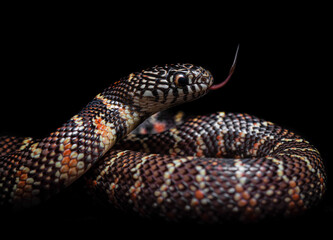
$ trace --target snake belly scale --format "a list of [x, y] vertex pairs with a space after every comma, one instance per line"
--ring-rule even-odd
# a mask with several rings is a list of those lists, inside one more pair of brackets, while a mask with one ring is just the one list
[[139, 136], [129, 134], [137, 125], [153, 114], [178, 104], [197, 99], [208, 92], [213, 83], [213, 78], [210, 72], [200, 67], [189, 64], [176, 64], [172, 65], [157, 66], [132, 74], [116, 82], [99, 94], [80, 112], [50, 135], [40, 140], [28, 138], [0, 137], [0, 206], [19, 208], [36, 205], [48, 199], [84, 175], [88, 187], [114, 205], [122, 209], [139, 212], [143, 216], [159, 216], [172, 220], [184, 220], [189, 219], [208, 222], [219, 222], [227, 219], [246, 220], [260, 219], [277, 215], [290, 215], [301, 212], [311, 207], [321, 199], [325, 191], [326, 174], [319, 152], [308, 142], [297, 135], [270, 122], [245, 114], [217, 113], [189, 118], [183, 123], [158, 134]]

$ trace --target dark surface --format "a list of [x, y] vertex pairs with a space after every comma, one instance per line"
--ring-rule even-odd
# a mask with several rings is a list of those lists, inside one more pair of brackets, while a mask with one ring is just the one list
[[[319, 240], [321, 235], [328, 231], [327, 224], [332, 226], [333, 209], [332, 182], [333, 166], [331, 160], [332, 117], [330, 113], [332, 104], [330, 80], [331, 80], [329, 52], [328, 35], [325, 30], [306, 23], [290, 22], [282, 25], [276, 24], [260, 28], [250, 24], [243, 29], [236, 26], [237, 33], [233, 34], [215, 19], [201, 25], [167, 23], [158, 31], [149, 21], [139, 24], [130, 25], [124, 24], [115, 29], [110, 21], [100, 18], [78, 21], [75, 17], [62, 19], [58, 16], [54, 18], [19, 15], [3, 27], [0, 99], [1, 113], [0, 134], [39, 137], [45, 136], [70, 118], [113, 81], [134, 71], [158, 64], [185, 62], [201, 65], [212, 72], [217, 82], [222, 81], [227, 75], [234, 56], [237, 44], [240, 44], [239, 58], [235, 73], [230, 82], [222, 89], [210, 93], [203, 98], [178, 108], [192, 112], [201, 113], [214, 111], [245, 112], [279, 124], [298, 133], [318, 148], [321, 153], [327, 168], [328, 180], [328, 189], [324, 201], [316, 208], [305, 215], [294, 219], [270, 221], [254, 224], [229, 224], [212, 226], [191, 224], [171, 224], [160, 221], [146, 220], [104, 208], [93, 201], [81, 191], [68, 190], [42, 207], [26, 212], [0, 216], [4, 229], [25, 229], [14, 233], [24, 235], [26, 230], [31, 235], [39, 235], [38, 229], [43, 228], [56, 235], [70, 228], [75, 233], [96, 235], [96, 231], [112, 237], [119, 233], [125, 236], [154, 236], [153, 229], [161, 236], [172, 237], [189, 235], [208, 238], [229, 233], [245, 236], [286, 236], [299, 237], [299, 234], [315, 234]], [[262, 230], [269, 230], [265, 234]]]

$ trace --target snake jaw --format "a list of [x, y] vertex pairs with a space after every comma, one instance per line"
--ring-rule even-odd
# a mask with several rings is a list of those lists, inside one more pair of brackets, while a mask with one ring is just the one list
[[234, 72], [236, 65], [238, 54], [239, 49], [239, 45], [238, 44], [236, 51], [233, 63], [229, 71], [229, 73], [226, 79], [222, 82], [221, 83], [212, 85], [209, 89], [212, 90], [216, 90], [221, 88], [225, 85], [227, 84]]

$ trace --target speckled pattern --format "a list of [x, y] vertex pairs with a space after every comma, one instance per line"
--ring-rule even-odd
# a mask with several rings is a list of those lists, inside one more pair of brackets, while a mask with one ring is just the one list
[[178, 104], [198, 98], [205, 94], [214, 81], [211, 74], [203, 68], [189, 64], [171, 64], [173, 65], [157, 66], [132, 74], [114, 83], [99, 94], [80, 112], [59, 128], [48, 136], [36, 142], [29, 144], [29, 141], [18, 151], [8, 153], [0, 158], [0, 206], [20, 208], [38, 204], [71, 184], [80, 177], [88, 170], [120, 139], [129, 133], [141, 122], [152, 114]]
[[293, 215], [302, 212], [315, 204], [322, 196], [325, 190], [325, 173], [319, 152], [305, 140], [291, 132], [272, 123], [246, 114], [237, 114], [220, 112], [215, 114], [190, 118], [182, 124], [161, 133], [149, 136], [131, 136], [117, 144], [115, 148], [132, 149], [121, 151], [113, 151], [108, 154], [102, 164], [97, 167], [89, 177], [90, 186], [105, 196], [113, 204], [123, 209], [133, 210], [145, 216], [161, 216], [173, 220], [191, 220], [209, 222], [219, 222], [225, 220], [239, 220], [250, 221], [278, 215], [283, 216]]
[[129, 134], [139, 123], [155, 112], [177, 104], [195, 99], [206, 93], [213, 80], [210, 73], [203, 69], [192, 65], [172, 65], [161, 67], [157, 67], [133, 74], [113, 85], [100, 94], [79, 113], [49, 136], [41, 140], [26, 138], [4, 137], [0, 138], [0, 151], [2, 155], [0, 165], [0, 203], [5, 206], [30, 206], [48, 198], [83, 175], [88, 189], [117, 207], [129, 211], [134, 211], [144, 216], [156, 216], [175, 221], [194, 220], [200, 222], [220, 222], [225, 220], [250, 221], [275, 216], [288, 216], [300, 213], [317, 203], [322, 197], [325, 191], [326, 175], [319, 152], [308, 142], [295, 134], [272, 123], [249, 115], [219, 112], [205, 116], [192, 117], [167, 130], [159, 120], [152, 128], [158, 133], [151, 135], [139, 135]]

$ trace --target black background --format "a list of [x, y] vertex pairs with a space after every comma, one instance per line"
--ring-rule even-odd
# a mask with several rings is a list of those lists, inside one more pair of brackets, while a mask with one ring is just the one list
[[170, 11], [163, 13], [146, 11], [132, 12], [123, 11], [121, 15], [116, 15], [117, 8], [108, 13], [91, 10], [80, 11], [74, 8], [70, 11], [26, 11], [24, 7], [12, 10], [4, 19], [2, 26], [0, 104], [0, 134], [23, 136], [44, 137], [74, 115], [94, 97], [112, 82], [130, 73], [157, 64], [187, 62], [200, 65], [210, 70], [218, 82], [224, 80], [232, 63], [236, 48], [240, 44], [238, 63], [232, 79], [224, 88], [210, 93], [201, 99], [182, 105], [179, 109], [200, 114], [214, 111], [243, 112], [258, 116], [292, 130], [304, 137], [319, 149], [327, 167], [328, 179], [328, 190], [324, 201], [310, 214], [296, 219], [257, 224], [229, 226], [179, 225], [148, 221], [96, 206], [81, 193], [73, 196], [70, 190], [42, 208], [10, 216], [6, 226], [22, 224], [29, 229], [45, 228], [52, 232], [61, 225], [66, 229], [77, 228], [80, 233], [87, 231], [93, 234], [101, 231], [113, 236], [118, 232], [127, 235], [150, 235], [154, 229], [171, 236], [181, 229], [184, 235], [191, 233], [196, 235], [231, 233], [238, 227], [248, 233], [255, 235], [264, 228], [274, 232], [277, 227], [296, 235], [305, 231], [323, 233], [326, 228], [323, 224], [332, 223], [333, 212], [331, 175], [333, 167], [330, 161], [332, 128], [331, 113], [332, 106], [331, 89], [331, 49], [325, 13], [313, 18], [314, 9], [307, 12], [283, 12], [270, 16], [269, 12], [255, 20], [258, 15], [240, 16], [239, 25], [235, 17], [226, 23], [221, 17], [225, 12], [210, 12], [215, 6], [198, 6], [187, 15], [181, 10], [169, 6]]

